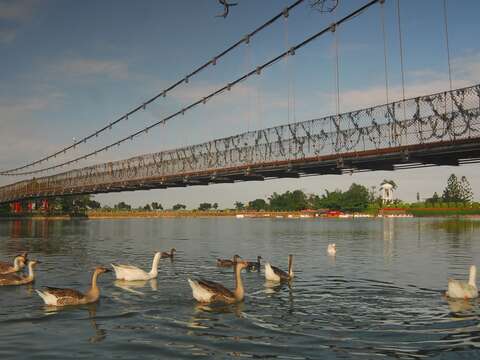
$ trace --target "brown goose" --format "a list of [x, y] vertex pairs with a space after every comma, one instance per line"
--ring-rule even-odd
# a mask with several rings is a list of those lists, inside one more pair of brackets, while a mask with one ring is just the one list
[[97, 285], [97, 279], [100, 274], [112, 271], [104, 267], [96, 267], [93, 273], [91, 283], [91, 287], [85, 294], [73, 289], [67, 289], [47, 287], [42, 290], [36, 290], [38, 294], [43, 300], [48, 305], [58, 306], [75, 305], [87, 304], [97, 302], [100, 296], [100, 291]]
[[248, 261], [247, 264], [248, 262], [247, 270], [252, 271], [260, 271], [261, 267], [260, 261], [262, 258], [261, 256], [257, 256], [257, 260], [256, 262], [252, 262]]
[[233, 260], [227, 259], [217, 259], [217, 266], [220, 267], [231, 267], [235, 265], [241, 257], [238, 255], [234, 255], [232, 259]]
[[192, 289], [193, 296], [198, 302], [203, 303], [220, 302], [229, 303], [235, 303], [243, 301], [244, 297], [244, 290], [241, 275], [241, 270], [246, 268], [248, 265], [246, 261], [241, 260], [236, 262], [235, 267], [235, 280], [236, 286], [233, 292], [222, 285], [218, 283], [203, 279], [194, 280], [188, 279], [188, 281]]
[[12, 266], [10, 263], [4, 262], [0, 262], [0, 274], [8, 274], [20, 271], [24, 268], [27, 261], [27, 254], [26, 252], [19, 255], [15, 256], [14, 261]]
[[174, 253], [175, 255], [176, 250], [177, 249], [173, 248], [169, 251], [171, 252], [161, 252], [161, 258], [169, 258], [173, 259], [174, 257]]
[[16, 274], [12, 273], [8, 274], [0, 275], [0, 286], [17, 285], [21, 285], [28, 284], [34, 282], [35, 276], [34, 272], [34, 268], [40, 261], [32, 260], [28, 262], [28, 275], [20, 274]]
[[292, 280], [294, 276], [293, 269], [292, 270], [293, 264], [293, 255], [290, 254], [288, 258], [288, 273], [287, 273], [280, 269], [267, 263], [265, 265], [265, 276], [266, 280], [277, 282], [288, 281]]

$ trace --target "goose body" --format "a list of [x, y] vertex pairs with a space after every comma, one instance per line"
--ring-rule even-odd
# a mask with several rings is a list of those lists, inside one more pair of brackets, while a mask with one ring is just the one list
[[234, 255], [232, 259], [217, 259], [217, 266], [220, 267], [231, 267], [235, 265], [236, 263], [240, 258], [240, 256], [238, 255]]
[[43, 300], [46, 305], [57, 306], [79, 305], [93, 303], [99, 300], [100, 294], [100, 290], [97, 285], [98, 276], [103, 273], [111, 271], [103, 267], [97, 267], [93, 273], [91, 283], [90, 289], [85, 293], [72, 289], [48, 287], [41, 290], [35, 290]]
[[255, 262], [247, 262], [247, 270], [252, 271], [260, 271], [261, 267], [260, 261], [262, 258], [261, 256], [257, 256], [257, 261]]
[[33, 260], [28, 262], [28, 275], [22, 274], [18, 274], [12, 273], [0, 275], [0, 286], [18, 285], [22, 285], [32, 283], [35, 279], [34, 268], [37, 264], [41, 262]]
[[146, 280], [155, 279], [158, 275], [158, 266], [161, 255], [161, 252], [156, 252], [153, 259], [151, 271], [147, 272], [135, 266], [130, 265], [116, 264], [111, 264], [115, 272], [116, 279], [121, 280], [131, 281]]
[[169, 258], [173, 259], [174, 257], [174, 253], [175, 255], [176, 250], [177, 249], [173, 248], [169, 251], [171, 252], [161, 252], [161, 258]]
[[334, 243], [330, 244], [328, 244], [327, 249], [327, 251], [328, 255], [335, 256], [336, 254], [336, 244]]
[[189, 278], [188, 281], [191, 288], [193, 296], [198, 302], [203, 303], [221, 302], [226, 303], [235, 303], [243, 301], [244, 297], [244, 290], [241, 275], [241, 271], [247, 267], [248, 265], [246, 261], [237, 261], [235, 265], [235, 278], [236, 286], [234, 291], [232, 291], [220, 284], [209, 280], [201, 279], [193, 280]]
[[27, 261], [27, 253], [23, 253], [25, 254], [17, 255], [14, 259], [13, 265], [9, 263], [5, 262], [0, 262], [0, 275], [9, 274], [20, 271], [24, 268]]
[[293, 255], [289, 255], [288, 268], [288, 273], [274, 266], [273, 266], [269, 263], [265, 263], [265, 276], [266, 280], [275, 282], [279, 282], [288, 281], [292, 280], [294, 276], [293, 269]]
[[472, 299], [478, 297], [478, 289], [476, 285], [476, 265], [471, 265], [470, 269], [468, 282], [452, 279], [448, 279], [448, 289], [446, 295], [447, 297], [455, 299]]

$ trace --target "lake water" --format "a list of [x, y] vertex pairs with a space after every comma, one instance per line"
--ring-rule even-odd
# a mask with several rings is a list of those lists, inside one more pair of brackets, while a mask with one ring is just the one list
[[[223, 218], [187, 219], [162, 219], [47, 221], [14, 220], [0, 222], [0, 260], [6, 260], [23, 250], [29, 250], [29, 258], [40, 259], [35, 286], [0, 287], [0, 359], [87, 358], [209, 358], [344, 359], [406, 358], [472, 359], [480, 357], [479, 305], [477, 301], [448, 302], [443, 296], [448, 277], [467, 278], [469, 264], [480, 264], [480, 222], [433, 219], [241, 219]], [[289, 253], [294, 254], [295, 279], [291, 285], [272, 287], [266, 284], [263, 273], [243, 273], [246, 295], [245, 303], [229, 306], [198, 306], [192, 296], [186, 277], [198, 275], [233, 287], [232, 269], [218, 269], [214, 259], [230, 257], [236, 253], [251, 260], [259, 255], [285, 270]], [[108, 265], [112, 262], [127, 262], [150, 269], [154, 250], [166, 250], [173, 247], [178, 250], [176, 261], [161, 260], [158, 280], [133, 287], [115, 282], [111, 272], [100, 277], [101, 297], [99, 304], [55, 310], [46, 308], [33, 289], [45, 286], [70, 287], [83, 290], [89, 287], [91, 269], [97, 265]], [[325, 253], [329, 242], [337, 243], [337, 255], [334, 259]]]

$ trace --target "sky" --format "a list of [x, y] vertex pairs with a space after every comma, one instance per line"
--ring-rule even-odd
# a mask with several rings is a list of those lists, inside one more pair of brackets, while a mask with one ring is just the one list
[[[15, 167], [40, 158], [102, 127], [163, 90], [279, 12], [294, 0], [238, 0], [226, 18], [215, 17], [224, 10], [217, 0], [145, 0], [137, 2], [122, 0], [0, 0], [0, 169]], [[147, 135], [71, 168], [116, 160], [202, 142], [255, 129], [325, 116], [336, 113], [336, 101], [334, 34], [328, 33], [300, 50], [287, 61], [282, 61], [201, 107], [150, 131]], [[287, 20], [282, 19], [253, 38], [248, 46], [241, 46], [173, 92], [95, 139], [52, 161], [49, 166], [82, 155], [153, 123], [229, 82], [328, 25], [368, 1], [360, 0], [341, 0], [334, 14], [325, 14], [312, 9], [307, 0], [291, 12]], [[328, 175], [303, 178], [97, 195], [95, 199], [110, 206], [122, 200], [135, 206], [156, 201], [168, 207], [180, 202], [192, 208], [203, 202], [218, 202], [221, 207], [232, 207], [234, 202], [266, 198], [273, 192], [300, 189], [308, 193], [323, 193], [325, 189], [346, 189], [354, 182], [370, 187], [379, 185], [384, 178], [392, 179], [399, 185], [394, 197], [413, 202], [418, 191], [423, 199], [442, 192], [450, 173], [468, 177], [476, 198], [480, 200], [480, 173], [477, 165], [463, 166], [339, 175]], [[338, 29], [340, 112], [385, 103], [384, 53], [380, 4], [375, 6]], [[406, 96], [411, 97], [448, 89], [448, 66], [443, 17], [443, 0], [400, 0]], [[447, 0], [450, 51], [453, 87], [461, 87], [476, 84], [480, 79], [480, 26], [478, 22], [480, 2], [476, 0]], [[385, 0], [385, 15], [387, 67], [390, 99], [401, 99], [401, 80], [398, 29], [396, 19], [396, 0]], [[0, 177], [0, 186], [26, 178]]]

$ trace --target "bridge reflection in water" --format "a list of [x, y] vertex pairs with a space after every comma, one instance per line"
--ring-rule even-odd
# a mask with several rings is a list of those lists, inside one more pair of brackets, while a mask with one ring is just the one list
[[332, 116], [252, 131], [229, 137], [167, 151], [143, 155], [119, 161], [105, 163], [69, 171], [59, 174], [17, 182], [0, 188], [0, 202], [6, 202], [75, 194], [89, 194], [188, 186], [241, 181], [260, 181], [271, 178], [296, 178], [309, 175], [338, 174], [362, 171], [389, 170], [438, 165], [454, 165], [477, 162], [480, 158], [480, 85], [468, 87], [409, 99]]

